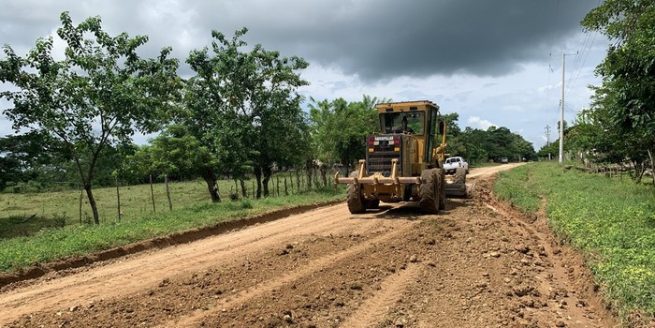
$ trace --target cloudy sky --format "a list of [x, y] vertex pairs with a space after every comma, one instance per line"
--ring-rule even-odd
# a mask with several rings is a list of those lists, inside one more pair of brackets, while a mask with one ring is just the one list
[[[175, 56], [183, 61], [190, 50], [208, 45], [212, 28], [228, 34], [243, 26], [250, 30], [245, 39], [252, 44], [259, 43], [268, 49], [281, 51], [285, 56], [298, 55], [309, 61], [311, 66], [302, 75], [312, 84], [302, 89], [302, 94], [318, 99], [341, 97], [351, 100], [360, 99], [363, 94], [400, 101], [404, 100], [427, 99], [437, 102], [443, 111], [460, 113], [460, 126], [486, 128], [491, 125], [505, 126], [521, 134], [538, 148], [545, 143], [544, 127], [551, 125], [551, 140], [555, 139], [561, 83], [561, 53], [568, 52], [566, 75], [566, 121], [572, 121], [578, 111], [589, 103], [590, 92], [586, 86], [600, 82], [592, 72], [604, 56], [608, 42], [603, 36], [582, 31], [579, 23], [587, 11], [599, 4], [600, 0], [420, 0], [404, 1], [382, 0], [276, 0], [220, 0], [208, 1], [146, 0], [142, 1], [0, 0], [0, 44], [9, 44], [20, 54], [30, 49], [38, 37], [55, 36], [55, 48], [64, 49], [56, 34], [59, 12], [69, 11], [75, 23], [89, 16], [101, 15], [105, 29], [112, 33], [127, 32], [131, 35], [149, 35], [150, 41], [142, 50], [144, 55], [155, 55], [161, 47], [172, 46]], [[11, 132], [11, 125], [0, 117], [0, 136]], [[179, 74], [190, 75], [190, 69], [182, 64]], [[144, 142], [146, 137], [138, 135], [137, 142]], [[10, 105], [0, 101], [0, 109]]]

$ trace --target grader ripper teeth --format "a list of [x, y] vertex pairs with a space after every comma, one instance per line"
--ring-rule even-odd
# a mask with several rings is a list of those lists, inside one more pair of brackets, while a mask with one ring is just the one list
[[338, 172], [334, 177], [337, 184], [348, 184], [348, 206], [351, 213], [361, 213], [369, 209], [378, 207], [380, 201], [387, 202], [416, 201], [423, 212], [436, 213], [445, 208], [446, 196], [466, 197], [465, 173], [458, 172], [452, 177], [446, 177], [441, 167], [445, 158], [446, 140], [446, 122], [438, 119], [439, 106], [429, 101], [413, 101], [408, 102], [378, 104], [376, 107], [380, 117], [380, 132], [367, 137], [366, 158], [359, 161], [357, 169], [347, 177], [340, 177]]

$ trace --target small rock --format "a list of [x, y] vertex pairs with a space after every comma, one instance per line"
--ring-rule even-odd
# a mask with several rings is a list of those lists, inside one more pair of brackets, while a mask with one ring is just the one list
[[292, 323], [293, 321], [293, 319], [291, 315], [287, 314], [286, 314], [283, 316], [283, 320], [288, 323]]
[[291, 244], [287, 244], [286, 247], [286, 249], [290, 250], [294, 248], [295, 247]]
[[526, 254], [528, 253], [530, 249], [527, 245], [523, 244], [519, 244], [515, 246], [515, 250], [521, 253]]
[[434, 245], [436, 244], [436, 240], [435, 239], [431, 239], [427, 241], [426, 244], [430, 245]]
[[276, 254], [279, 256], [281, 256], [289, 254], [289, 250], [285, 248], [286, 249], [283, 249]]
[[419, 261], [417, 255], [412, 255], [409, 259], [409, 260], [411, 263], [415, 263]]
[[558, 322], [557, 320], [556, 327], [566, 327], [566, 323], [564, 321], [560, 320]]
[[363, 288], [362, 284], [355, 282], [357, 283], [352, 283], [350, 287], [353, 290], [362, 290]]
[[75, 312], [78, 308], [78, 306], [76, 305], [72, 306], [69, 308], [70, 313], [71, 312]]
[[495, 251], [494, 251], [490, 253], [489, 252], [489, 256], [496, 258], [500, 257], [500, 253], [499, 253]]

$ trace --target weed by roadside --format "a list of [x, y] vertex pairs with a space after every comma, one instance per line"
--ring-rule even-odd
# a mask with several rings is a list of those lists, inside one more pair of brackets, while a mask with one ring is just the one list
[[597, 280], [603, 288], [608, 298], [624, 317], [635, 312], [655, 315], [655, 191], [651, 186], [637, 185], [629, 179], [610, 178], [591, 174], [564, 170], [556, 164], [548, 163], [535, 163], [501, 173], [494, 187], [495, 193], [502, 199], [510, 202], [528, 213], [538, 211], [541, 197], [547, 198], [546, 213], [552, 228], [557, 235], [567, 240], [586, 255], [590, 266]]

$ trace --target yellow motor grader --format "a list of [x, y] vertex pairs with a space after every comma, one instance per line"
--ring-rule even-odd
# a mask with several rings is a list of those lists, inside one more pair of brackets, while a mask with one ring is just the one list
[[351, 213], [362, 213], [369, 209], [378, 209], [380, 201], [387, 202], [416, 201], [425, 213], [436, 213], [445, 208], [446, 196], [466, 197], [466, 171], [462, 168], [457, 170], [454, 175], [446, 176], [441, 167], [445, 158], [446, 140], [446, 122], [439, 119], [439, 107], [430, 100], [384, 103], [376, 105], [379, 116], [379, 132], [366, 138], [366, 158], [359, 161], [357, 169], [347, 177], [340, 177], [336, 172], [335, 181], [339, 184], [348, 184], [347, 204]]

